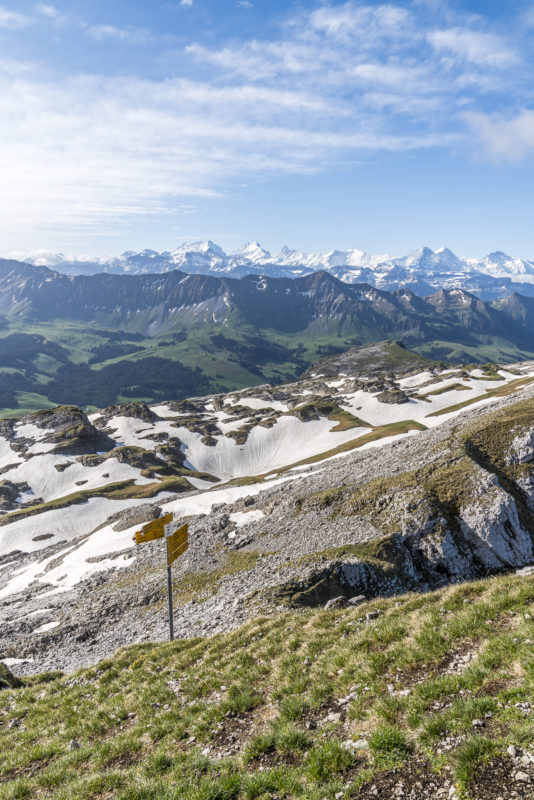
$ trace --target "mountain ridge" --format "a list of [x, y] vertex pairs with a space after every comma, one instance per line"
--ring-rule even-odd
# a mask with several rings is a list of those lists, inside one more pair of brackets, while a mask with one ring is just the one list
[[313, 253], [304, 253], [284, 246], [278, 255], [273, 255], [256, 241], [249, 243], [229, 254], [211, 240], [185, 243], [171, 250], [160, 252], [148, 249], [139, 252], [127, 251], [116, 257], [79, 257], [41, 251], [25, 254], [11, 254], [36, 266], [47, 266], [69, 275], [92, 274], [107, 272], [114, 274], [133, 274], [164, 273], [178, 269], [191, 273], [196, 273], [242, 277], [248, 274], [295, 278], [323, 269], [347, 283], [368, 282], [377, 288], [392, 289], [408, 284], [417, 294], [427, 294], [441, 285], [472, 290], [486, 300], [501, 297], [510, 292], [512, 284], [518, 284], [524, 293], [534, 296], [534, 261], [512, 257], [501, 251], [495, 251], [481, 258], [459, 257], [448, 248], [444, 247], [433, 250], [428, 247], [422, 247], [401, 257], [394, 257], [384, 254], [369, 254], [356, 248]]
[[514, 362], [534, 358], [534, 299], [515, 293], [508, 298], [487, 302], [460, 288], [441, 288], [423, 297], [404, 287], [387, 291], [365, 283], [346, 283], [323, 269], [294, 279], [249, 274], [241, 278], [176, 271], [143, 275], [117, 275], [67, 276], [52, 269], [0, 260], [0, 408], [27, 411], [58, 403], [100, 407], [130, 400], [158, 401], [170, 396], [180, 398], [269, 382], [274, 384], [295, 379], [319, 357], [383, 339], [400, 340], [426, 357], [456, 363]]

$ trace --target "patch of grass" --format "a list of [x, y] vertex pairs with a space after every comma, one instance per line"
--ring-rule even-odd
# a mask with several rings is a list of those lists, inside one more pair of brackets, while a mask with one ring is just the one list
[[307, 767], [308, 773], [311, 779], [317, 783], [321, 783], [336, 776], [341, 775], [349, 769], [354, 764], [354, 757], [350, 751], [342, 747], [340, 742], [334, 740], [319, 744], [310, 752]]
[[455, 753], [454, 762], [456, 779], [463, 789], [468, 789], [479, 767], [493, 755], [498, 751], [498, 746], [495, 741], [480, 735], [475, 735], [460, 744]]
[[237, 714], [250, 711], [263, 702], [261, 695], [250, 686], [243, 686], [233, 685], [229, 688], [227, 699], [223, 707], [226, 712], [230, 711]]
[[[504, 575], [431, 592], [376, 599], [358, 607], [329, 611], [305, 609], [256, 618], [235, 631], [206, 638], [134, 645], [73, 676], [47, 675], [24, 679], [22, 688], [0, 690], [0, 798], [41, 797], [51, 800], [107, 798], [170, 800], [269, 798], [276, 795], [287, 800], [321, 800], [371, 780], [380, 787], [381, 772], [399, 768], [412, 757], [431, 760], [437, 785], [453, 772], [456, 781], [475, 798], [477, 768], [511, 744], [530, 749], [534, 742], [534, 723], [514, 704], [534, 701], [534, 662], [532, 658], [534, 577]], [[488, 720], [483, 736], [473, 736], [473, 719]], [[389, 555], [386, 538], [368, 557]], [[348, 742], [366, 738], [368, 745], [353, 752]], [[441, 738], [451, 736], [452, 750], [442, 750]], [[80, 743], [78, 751], [68, 749], [72, 738]], [[454, 660], [469, 652], [469, 663]], [[334, 715], [343, 707], [346, 718]], [[237, 568], [235, 561], [220, 567]]]
[[471, 387], [464, 384], [459, 383], [455, 383], [440, 387], [434, 390], [418, 396], [418, 398], [426, 398], [434, 396], [439, 395], [452, 391], [467, 391], [471, 390]]
[[395, 725], [385, 723], [379, 726], [374, 730], [369, 739], [369, 746], [376, 762], [382, 766], [389, 768], [399, 763], [407, 757], [408, 753], [408, 746], [406, 737], [402, 730]]
[[227, 554], [225, 564], [210, 572], [206, 571], [193, 573], [187, 573], [179, 580], [173, 583], [175, 601], [179, 604], [183, 604], [192, 599], [199, 600], [206, 599], [217, 591], [220, 582], [224, 577], [248, 570], [254, 567], [261, 555], [258, 551], [241, 551]]

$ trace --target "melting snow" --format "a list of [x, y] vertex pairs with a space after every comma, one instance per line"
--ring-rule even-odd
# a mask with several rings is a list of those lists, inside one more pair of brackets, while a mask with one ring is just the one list
[[177, 428], [177, 434], [186, 445], [187, 461], [195, 470], [212, 474], [223, 480], [269, 472], [333, 448], [367, 432], [368, 428], [358, 428], [332, 433], [332, 429], [337, 424], [325, 418], [304, 423], [292, 416], [279, 417], [271, 429], [258, 426], [252, 429], [245, 444], [239, 446], [232, 438], [218, 437], [216, 446], [207, 446], [201, 443], [201, 435], [183, 428]]
[[33, 631], [33, 633], [43, 633], [51, 630], [59, 626], [61, 624], [57, 621], [53, 621], [53, 622], [46, 623], [41, 626]]
[[231, 520], [235, 523], [238, 528], [242, 526], [258, 520], [265, 516], [264, 511], [257, 509], [244, 512], [236, 512], [229, 515]]

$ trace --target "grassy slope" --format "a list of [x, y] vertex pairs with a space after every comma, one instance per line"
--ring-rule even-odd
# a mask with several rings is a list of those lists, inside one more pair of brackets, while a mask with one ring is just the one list
[[[200, 366], [202, 372], [212, 383], [212, 391], [226, 391], [245, 388], [266, 382], [277, 383], [295, 379], [310, 364], [334, 348], [341, 351], [355, 345], [355, 340], [326, 333], [281, 334], [275, 331], [259, 331], [251, 329], [232, 330], [225, 327], [203, 325], [189, 330], [186, 341], [171, 341], [172, 334], [136, 340], [134, 344], [143, 349], [133, 354], [107, 359], [91, 364], [94, 371], [128, 362], [134, 365], [142, 359], [154, 357], [179, 362], [192, 370]], [[98, 328], [59, 320], [51, 323], [30, 324], [16, 319], [7, 330], [1, 332], [3, 337], [13, 333], [37, 334], [59, 344], [67, 351], [70, 362], [74, 365], [86, 365], [94, 348], [104, 345], [107, 338], [98, 335]], [[33, 363], [28, 363], [32, 377], [32, 390], [37, 389], [39, 383], [43, 386], [38, 397], [26, 391], [17, 391], [17, 406], [0, 409], [1, 416], [17, 416], [47, 406], [46, 384], [50, 383], [61, 366], [59, 362], [49, 362], [45, 371], [38, 357]], [[125, 402], [133, 399], [147, 401], [158, 400], [151, 391], [140, 390], [135, 396], [121, 394], [118, 386], [114, 402]], [[251, 338], [259, 337], [264, 339], [275, 355], [258, 356], [251, 349]], [[73, 396], [66, 398], [54, 398], [58, 402], [71, 402], [89, 408], [96, 407], [76, 399], [74, 386]], [[215, 345], [210, 337], [222, 333], [229, 344]], [[0, 380], [2, 373], [17, 371], [2, 369], [0, 364]], [[195, 392], [185, 392], [184, 396], [189, 396]], [[143, 378], [141, 366], [139, 378]]]
[[[528, 748], [534, 746], [534, 720], [515, 704], [534, 701], [534, 661], [532, 657], [534, 578], [503, 576], [425, 594], [376, 600], [351, 610], [290, 612], [253, 621], [237, 631], [211, 638], [132, 646], [95, 667], [66, 678], [50, 675], [28, 679], [24, 688], [0, 693], [0, 798], [116, 798], [120, 800], [220, 800], [263, 798], [332, 798], [341, 790], [345, 797], [365, 796], [370, 785], [388, 779], [382, 772], [416, 763], [437, 781], [457, 782], [461, 795], [476, 798], [476, 770], [488, 759], [501, 757], [510, 743]], [[346, 720], [334, 718], [325, 727], [313, 724], [344, 708]], [[447, 671], [457, 654], [471, 654], [466, 663]], [[348, 752], [341, 742], [363, 740], [369, 744]], [[443, 749], [438, 742], [447, 735], [452, 736], [452, 750]], [[474, 719], [484, 719], [484, 728], [473, 728]], [[9, 730], [8, 724], [13, 718], [20, 722]], [[236, 752], [219, 759], [230, 747]]]

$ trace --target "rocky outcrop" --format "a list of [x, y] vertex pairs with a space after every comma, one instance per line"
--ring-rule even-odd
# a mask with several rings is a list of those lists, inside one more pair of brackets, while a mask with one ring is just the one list
[[118, 532], [125, 530], [134, 525], [142, 525], [153, 520], [158, 518], [161, 514], [161, 509], [158, 505], [145, 504], [122, 512], [120, 512], [107, 520], [107, 524], [111, 523], [116, 519], [113, 525], [113, 529]]
[[0, 481], [0, 511], [9, 511], [15, 509], [18, 505], [18, 498], [21, 493], [30, 491], [30, 486], [26, 483], [15, 483], [9, 480]]
[[145, 422], [150, 423], [154, 422], [158, 417], [149, 407], [146, 403], [140, 402], [131, 402], [120, 405], [113, 405], [106, 408], [95, 420], [95, 425], [101, 429], [105, 427], [113, 417], [127, 417], [139, 419]]
[[410, 399], [408, 395], [399, 389], [387, 389], [378, 394], [376, 398], [379, 402], [387, 404], [401, 404], [409, 402]]
[[[90, 422], [85, 413], [75, 406], [59, 406], [57, 407], [36, 412], [22, 419], [21, 422], [32, 424], [48, 432], [40, 441], [44, 443], [54, 444], [51, 452], [58, 454], [75, 454], [109, 450], [114, 446], [112, 441], [100, 431]], [[18, 449], [24, 450], [33, 443], [22, 440]]]

